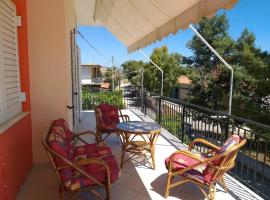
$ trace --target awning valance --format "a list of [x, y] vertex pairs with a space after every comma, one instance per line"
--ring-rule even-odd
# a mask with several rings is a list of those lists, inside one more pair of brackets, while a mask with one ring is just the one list
[[78, 24], [83, 25], [100, 25], [105, 26], [108, 30], [128, 47], [128, 51], [132, 52], [163, 38], [171, 33], [175, 34], [180, 29], [186, 29], [190, 23], [198, 23], [202, 17], [211, 17], [220, 9], [230, 9], [238, 0], [75, 0], [77, 19]]

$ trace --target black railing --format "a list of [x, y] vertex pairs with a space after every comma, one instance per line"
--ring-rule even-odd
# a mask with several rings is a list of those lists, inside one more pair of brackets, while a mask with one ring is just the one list
[[[136, 108], [141, 110], [146, 115], [162, 125], [163, 127], [177, 137], [184, 143], [188, 144], [196, 138], [203, 138], [217, 145], [221, 146], [231, 134], [237, 134], [247, 139], [247, 143], [239, 152], [236, 165], [230, 174], [236, 178], [244, 184], [264, 197], [268, 198], [270, 190], [269, 186], [270, 182], [270, 126], [261, 124], [234, 116], [229, 115], [226, 113], [213, 110], [203, 107], [178, 100], [173, 99], [166, 97], [162, 97], [146, 92], [141, 93], [138, 89], [137, 92], [123, 91], [123, 104], [125, 108]], [[197, 146], [197, 150], [202, 151], [206, 151], [205, 147], [201, 146]]]
[[[231, 134], [237, 134], [247, 139], [247, 143], [239, 152], [236, 165], [230, 174], [255, 191], [266, 198], [268, 198], [270, 190], [269, 186], [270, 182], [270, 126], [258, 123], [252, 121], [229, 115], [226, 113], [213, 110], [178, 100], [177, 100], [166, 97], [155, 96], [145, 92], [143, 108], [144, 113], [163, 126], [163, 128], [167, 130], [177, 137], [184, 143], [188, 144], [196, 138], [203, 138], [217, 145], [221, 146]], [[202, 152], [208, 150], [201, 146], [197, 146], [197, 150], [202, 151]]]

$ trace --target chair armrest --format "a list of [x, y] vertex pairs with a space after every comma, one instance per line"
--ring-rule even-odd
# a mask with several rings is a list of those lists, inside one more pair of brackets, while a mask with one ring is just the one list
[[191, 151], [195, 144], [200, 143], [205, 145], [215, 150], [219, 150], [219, 147], [209, 142], [208, 141], [201, 138], [198, 138], [194, 140], [189, 144], [189, 146], [188, 150]]
[[130, 119], [128, 115], [121, 115], [118, 117], [122, 118], [122, 120], [123, 122], [130, 121]]
[[91, 134], [95, 136], [97, 134], [95, 132], [91, 130], [87, 130], [87, 131], [80, 132], [76, 134], [75, 135], [75, 136], [79, 136], [89, 134]]
[[100, 158], [93, 158], [82, 160], [76, 162], [72, 162], [59, 154], [52, 149], [50, 147], [46, 146], [46, 149], [55, 156], [64, 161], [66, 164], [63, 166], [56, 168], [57, 171], [70, 167], [77, 171], [84, 176], [92, 181], [98, 185], [102, 187], [105, 185], [94, 178], [89, 174], [81, 168], [81, 166], [94, 163], [99, 164], [103, 167], [105, 168], [106, 174], [106, 184], [109, 184], [110, 182], [110, 173], [109, 168], [107, 163]]
[[87, 131], [80, 132], [76, 134], [74, 134], [73, 138], [76, 138], [85, 144], [88, 144], [85, 140], [81, 138], [81, 136], [89, 134], [95, 136], [96, 138], [96, 133], [95, 132], [91, 130], [87, 130]]

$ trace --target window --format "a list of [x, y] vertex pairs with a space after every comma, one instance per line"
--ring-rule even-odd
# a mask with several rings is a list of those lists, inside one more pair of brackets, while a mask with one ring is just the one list
[[10, 119], [21, 112], [22, 112], [22, 105], [20, 99], [20, 85], [19, 68], [18, 51], [17, 32], [17, 28], [16, 21], [17, 21], [15, 4], [9, 0], [0, 0], [0, 124]]

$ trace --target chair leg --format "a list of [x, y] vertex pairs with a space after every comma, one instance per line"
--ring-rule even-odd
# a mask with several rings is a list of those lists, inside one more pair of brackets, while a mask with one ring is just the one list
[[154, 147], [151, 147], [151, 152], [152, 166], [155, 171], [155, 151]]
[[64, 200], [64, 192], [63, 191], [59, 191], [60, 193], [59, 200]]
[[209, 188], [209, 200], [214, 200], [215, 198], [216, 188], [215, 183], [214, 185], [210, 185]]
[[107, 196], [106, 200], [111, 200], [111, 187], [109, 182], [106, 187], [106, 198]]
[[97, 143], [101, 142], [101, 134], [98, 132], [96, 132], [96, 138], [95, 138]]
[[172, 179], [171, 173], [169, 172], [167, 176], [167, 183], [166, 184], [165, 193], [164, 197], [167, 198], [168, 198], [169, 194], [170, 187]]
[[121, 159], [121, 164], [120, 168], [122, 169], [123, 167], [125, 154], [125, 148], [124, 150], [122, 146]]
[[219, 181], [225, 192], [228, 193], [228, 190], [226, 184], [224, 180], [224, 176], [222, 176]]

